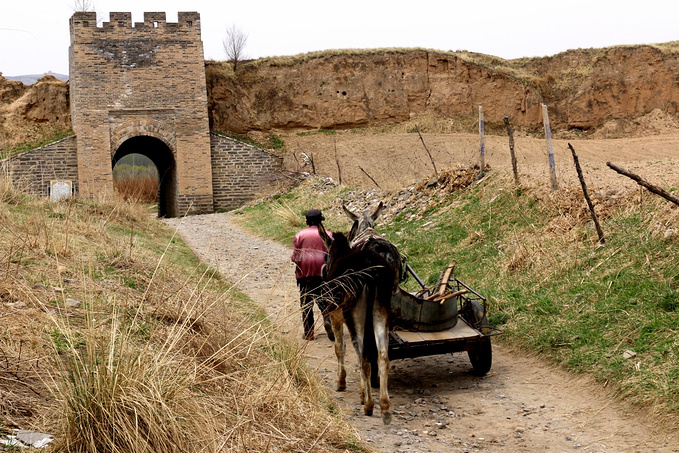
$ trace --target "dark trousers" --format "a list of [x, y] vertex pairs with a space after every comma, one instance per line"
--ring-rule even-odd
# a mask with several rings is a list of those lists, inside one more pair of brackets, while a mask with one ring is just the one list
[[324, 326], [330, 337], [332, 333], [329, 317], [329, 313], [321, 295], [322, 291], [323, 279], [319, 276], [305, 277], [297, 279], [297, 284], [300, 291], [300, 303], [302, 311], [302, 316], [304, 328], [304, 337], [307, 339], [313, 339], [314, 325], [313, 305], [316, 303], [324, 318]]

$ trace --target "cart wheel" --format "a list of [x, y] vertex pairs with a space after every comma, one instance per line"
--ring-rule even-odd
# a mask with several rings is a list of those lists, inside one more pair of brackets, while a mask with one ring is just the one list
[[483, 338], [473, 351], [468, 351], [468, 355], [475, 373], [482, 376], [486, 374], [490, 370], [492, 363], [492, 350], [490, 338]]
[[[481, 375], [485, 375], [490, 370], [492, 363], [492, 349], [490, 337], [485, 337], [478, 342], [474, 350], [468, 351], [468, 356], [476, 374]], [[489, 326], [483, 307], [478, 301], [470, 301], [470, 305], [467, 309], [465, 314], [469, 320], [474, 322], [479, 330], [484, 334], [488, 334], [490, 329], [484, 328]]]

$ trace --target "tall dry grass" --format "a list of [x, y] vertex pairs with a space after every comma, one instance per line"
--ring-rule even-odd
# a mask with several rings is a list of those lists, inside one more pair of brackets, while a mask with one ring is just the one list
[[132, 175], [119, 177], [114, 179], [114, 188], [116, 192], [122, 196], [123, 200], [141, 203], [158, 203], [158, 191], [159, 183], [158, 176], [153, 174], [143, 174], [141, 175]]
[[334, 451], [360, 448], [355, 432], [337, 416], [338, 412], [315, 373], [306, 366], [300, 345], [283, 341], [261, 311], [214, 271], [200, 263], [173, 232], [148, 214], [148, 209], [132, 202], [75, 200], [53, 203], [24, 196], [14, 204], [0, 204], [0, 400], [0, 433], [15, 428], [34, 429], [55, 434], [54, 451], [148, 452], [153, 451]]

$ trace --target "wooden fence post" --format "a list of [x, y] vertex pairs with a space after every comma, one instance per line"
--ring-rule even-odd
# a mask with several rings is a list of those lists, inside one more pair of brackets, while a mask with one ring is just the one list
[[435, 162], [430, 152], [427, 147], [421, 134], [418, 126], [416, 124], [416, 130], [418, 134], [422, 144], [429, 157], [433, 167], [434, 171], [436, 177], [438, 177], [438, 172], [436, 167]]
[[519, 177], [518, 173], [517, 162], [515, 152], [514, 135], [513, 137], [514, 132], [509, 122], [509, 119], [507, 115], [503, 116], [503, 120], [505, 124], [509, 138], [509, 146], [513, 171], [515, 185], [518, 186], [519, 184]]
[[603, 244], [605, 241], [604, 235], [597, 217], [595, 212], [593, 203], [590, 198], [581, 168], [579, 163], [579, 159], [574, 149], [570, 143], [567, 144], [572, 153], [573, 158], [577, 173], [582, 187], [583, 193], [592, 217], [599, 239], [599, 243]]
[[337, 138], [333, 137], [334, 151], [334, 156], [337, 167], [338, 175], [338, 181], [341, 186], [342, 183], [342, 171], [339, 160], [337, 154], [337, 148], [336, 139]]
[[479, 125], [480, 147], [480, 170], [482, 175], [485, 171], [485, 139], [484, 134], [485, 124], [484, 119], [483, 108], [480, 104], [479, 109]]
[[547, 107], [545, 104], [542, 104], [543, 120], [544, 124], [545, 134], [547, 142], [549, 160], [550, 172], [550, 178], [552, 190], [555, 191], [558, 189], [558, 185], [557, 181], [555, 168], [554, 153], [552, 141], [551, 131], [548, 114]]

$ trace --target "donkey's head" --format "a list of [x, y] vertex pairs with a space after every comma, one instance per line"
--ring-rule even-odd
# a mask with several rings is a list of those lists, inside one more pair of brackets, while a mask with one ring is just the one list
[[[322, 272], [322, 276], [328, 284], [324, 289], [324, 293], [325, 303], [329, 306], [337, 307], [343, 304], [343, 299], [350, 295], [356, 293], [353, 289], [352, 281], [342, 277], [346, 267], [346, 261], [352, 252], [351, 246], [346, 236], [340, 232], [333, 233], [331, 238], [327, 233], [323, 225], [321, 223], [318, 227], [318, 232], [328, 251], [326, 255], [326, 263], [323, 267]], [[358, 222], [354, 222], [351, 232], [355, 231]]]
[[[351, 212], [343, 203], [343, 209], [347, 216], [353, 221], [358, 223], [357, 228], [353, 235], [350, 231], [348, 238], [349, 241], [354, 241], [355, 237], [370, 229], [374, 229], [376, 220], [379, 216], [384, 206], [381, 201], [375, 210], [371, 215], [366, 209], [361, 217]], [[354, 230], [352, 227], [352, 233]]]
[[350, 231], [347, 236], [340, 232], [333, 233], [332, 237], [329, 236], [322, 223], [318, 227], [319, 234], [327, 249], [325, 272], [333, 268], [333, 265], [341, 258], [349, 254], [351, 250], [350, 244], [348, 238], [356, 234], [356, 230], [358, 227], [358, 221], [355, 221]]

